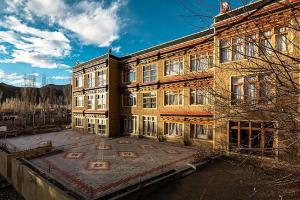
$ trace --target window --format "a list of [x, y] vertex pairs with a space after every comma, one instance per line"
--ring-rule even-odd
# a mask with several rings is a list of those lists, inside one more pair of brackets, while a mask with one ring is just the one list
[[232, 151], [238, 151], [242, 153], [247, 153], [270, 156], [274, 153], [273, 145], [274, 143], [274, 136], [276, 132], [275, 123], [271, 122], [265, 122], [241, 121], [237, 122], [229, 121], [229, 149]]
[[172, 75], [176, 75], [183, 74], [183, 58], [176, 58], [178, 59], [174, 59], [165, 61], [165, 76]]
[[148, 116], [143, 116], [143, 135], [148, 136], [156, 136], [157, 132], [157, 122], [156, 117]]
[[143, 96], [143, 108], [156, 108], [156, 93], [154, 92], [150, 92], [148, 93], [144, 93]]
[[247, 36], [245, 39], [245, 56], [249, 58], [250, 56], [250, 58], [255, 56], [256, 52], [256, 35], [249, 35], [251, 36]]
[[97, 134], [100, 135], [105, 135], [106, 133], [106, 119], [98, 119], [98, 127], [97, 132], [98, 130]]
[[88, 133], [90, 133], [94, 134], [95, 132], [95, 119], [88, 119]]
[[75, 87], [77, 88], [78, 87], [82, 87], [83, 85], [83, 78], [81, 74], [80, 76], [76, 77], [75, 78]]
[[288, 49], [287, 50], [288, 44], [288, 37], [287, 28], [285, 27], [279, 27], [275, 29], [275, 34], [276, 46], [276, 50], [281, 51], [287, 51]]
[[106, 93], [103, 92], [103, 93], [98, 94], [97, 97], [97, 109], [102, 109], [102, 110], [106, 109]]
[[258, 99], [257, 88], [258, 84], [257, 77], [245, 77], [245, 98], [246, 102], [253, 104], [256, 103], [257, 99]]
[[107, 84], [106, 80], [107, 82], [106, 70], [102, 70], [97, 72], [98, 78], [98, 83], [100, 87], [103, 86], [105, 86]]
[[137, 102], [136, 98], [136, 94], [131, 93], [129, 94], [125, 94], [121, 95], [123, 96], [123, 106], [136, 106]]
[[84, 96], [77, 96], [79, 97], [75, 97], [76, 101], [76, 107], [84, 107]]
[[138, 120], [137, 116], [123, 116], [123, 133], [127, 134], [131, 134], [138, 133]]
[[254, 104], [258, 102], [258, 100], [263, 100], [263, 98], [266, 98], [268, 102], [270, 102], [272, 87], [271, 81], [269, 75], [262, 74], [257, 76], [236, 77], [232, 77], [231, 80], [231, 90], [232, 96], [231, 101], [232, 105], [235, 105], [242, 102], [247, 103]]
[[75, 126], [78, 127], [83, 127], [83, 118], [75, 118]]
[[196, 124], [191, 124], [190, 127], [190, 137], [193, 139], [199, 139], [212, 140], [213, 138], [213, 127], [212, 125]]
[[243, 59], [243, 39], [238, 37], [232, 39], [232, 60], [234, 60], [234, 61]]
[[260, 55], [262, 55], [267, 56], [272, 54], [272, 45], [271, 41], [272, 31], [270, 30], [268, 31], [262, 32], [260, 35]]
[[145, 82], [149, 82], [157, 80], [157, 68], [156, 64], [150, 64], [152, 65], [143, 66], [143, 80], [144, 84]]
[[210, 54], [209, 56], [205, 55], [191, 55], [190, 58], [190, 67], [191, 71], [203, 71], [213, 66], [213, 58]]
[[193, 105], [205, 105], [212, 104], [213, 96], [211, 93], [213, 92], [207, 89], [191, 89], [190, 92], [190, 104]]
[[229, 39], [225, 40], [221, 40], [220, 45], [221, 49], [220, 47], [220, 62], [222, 63], [230, 61], [230, 56], [231, 40]]
[[87, 75], [88, 79], [88, 87], [90, 88], [95, 86], [95, 74], [93, 73], [91, 73]]
[[174, 136], [178, 137], [183, 136], [183, 124], [180, 123], [166, 122], [165, 123], [164, 129], [165, 127], [164, 135], [170, 136]]
[[173, 91], [165, 91], [164, 99], [165, 101], [165, 105], [182, 105], [183, 103], [183, 91], [181, 90], [175, 90]]
[[128, 70], [124, 70], [123, 73], [123, 82], [135, 82], [136, 80], [136, 69], [130, 69]]
[[234, 105], [238, 103], [242, 102], [243, 98], [243, 89], [244, 79], [241, 77], [232, 77], [231, 82], [232, 86], [231, 91], [232, 95], [231, 100], [232, 104]]
[[88, 95], [88, 109], [94, 109], [95, 107], [95, 100], [94, 102], [95, 98], [94, 100], [94, 95]]

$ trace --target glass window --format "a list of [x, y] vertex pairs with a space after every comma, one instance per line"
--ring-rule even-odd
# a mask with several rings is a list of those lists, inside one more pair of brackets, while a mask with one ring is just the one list
[[153, 64], [149, 65], [143, 66], [143, 82], [146, 83], [144, 82], [149, 82], [157, 80], [157, 66], [156, 64]]
[[91, 87], [95, 87], [95, 74], [93, 73], [91, 73], [87, 75], [88, 79], [88, 87], [91, 88]]
[[123, 94], [123, 106], [136, 106], [137, 102], [136, 94], [135, 93], [131, 93], [129, 94]]
[[106, 109], [106, 93], [101, 93], [97, 95], [97, 109], [103, 109], [101, 110]]
[[95, 102], [94, 95], [88, 95], [88, 109], [94, 109], [95, 107]]
[[229, 39], [225, 40], [221, 40], [220, 43], [220, 62], [222, 63], [230, 61], [230, 56], [231, 40]]
[[123, 132], [126, 134], [131, 134], [138, 133], [138, 120], [137, 116], [123, 116]]
[[84, 96], [79, 96], [74, 98], [76, 98], [76, 107], [83, 107], [84, 105]]
[[275, 37], [276, 41], [276, 50], [281, 51], [287, 51], [288, 45], [288, 35], [287, 28], [285, 27], [278, 27], [278, 29], [277, 27], [275, 31], [276, 39]]
[[83, 127], [83, 118], [75, 118], [75, 126], [78, 127]]
[[174, 59], [165, 61], [165, 76], [172, 75], [176, 75], [183, 74], [183, 58], [176, 58], [178, 59]]
[[95, 132], [95, 120], [93, 119], [88, 119], [88, 133], [90, 133], [94, 134]]
[[270, 30], [271, 31], [266, 31], [261, 33], [260, 36], [260, 55], [267, 56], [272, 54], [272, 45], [271, 41], [272, 31]]
[[106, 133], [106, 119], [98, 119], [98, 127], [97, 131], [98, 135], [105, 135]]
[[245, 77], [245, 98], [248, 103], [256, 103], [258, 95], [257, 92], [257, 83], [258, 85], [257, 77]]
[[213, 63], [213, 59], [212, 56], [200, 55], [191, 55], [190, 58], [190, 65], [191, 71], [203, 71], [213, 66], [212, 61]]
[[156, 108], [156, 93], [154, 92], [151, 92], [147, 93], [143, 93], [143, 108]]
[[243, 53], [244, 55], [243, 49], [244, 51], [243, 47], [244, 49], [243, 43], [243, 39], [241, 38], [237, 37], [232, 39], [232, 60], [240, 60], [244, 58]]
[[156, 136], [157, 132], [157, 121], [156, 117], [148, 116], [143, 116], [143, 135], [148, 136]]
[[175, 136], [180, 137], [178, 136], [183, 136], [183, 124], [179, 123], [167, 122], [165, 122], [165, 128], [164, 135], [171, 136]]
[[81, 75], [75, 78], [75, 87], [83, 87], [83, 76]]
[[247, 36], [245, 39], [245, 53], [246, 57], [250, 58], [255, 56], [256, 52], [256, 35], [249, 35], [251, 36]]
[[193, 105], [207, 105], [212, 104], [213, 98], [212, 91], [207, 89], [191, 89], [190, 92], [190, 104]]
[[98, 75], [98, 83], [100, 87], [103, 86], [107, 85], [107, 79], [106, 70], [102, 70], [97, 73]]
[[232, 85], [232, 96], [231, 101], [233, 105], [234, 105], [241, 102], [243, 99], [243, 91], [244, 79], [241, 77], [232, 77], [231, 81]]
[[205, 139], [212, 140], [213, 138], [213, 126], [211, 125], [194, 124], [193, 124], [191, 124], [190, 129], [190, 134], [191, 138], [196, 139]]
[[182, 105], [183, 103], [183, 91], [181, 90], [175, 90], [173, 91], [165, 91], [165, 105]]
[[123, 73], [123, 82], [135, 82], [136, 80], [136, 69], [127, 69], [129, 70], [124, 70]]

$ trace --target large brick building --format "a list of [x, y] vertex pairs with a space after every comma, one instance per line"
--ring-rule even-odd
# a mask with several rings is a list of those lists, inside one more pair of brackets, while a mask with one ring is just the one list
[[[213, 149], [219, 148], [232, 149], [244, 147], [244, 148], [271, 149], [278, 145], [278, 135], [277, 122], [268, 115], [263, 117], [251, 112], [246, 119], [239, 117], [223, 117], [225, 113], [230, 113], [235, 105], [248, 99], [252, 102], [266, 97], [273, 90], [259, 80], [268, 79], [266, 75], [253, 76], [253, 73], [240, 72], [236, 67], [254, 64], [252, 58], [263, 57], [262, 53], [269, 53], [268, 47], [275, 47], [280, 53], [289, 49], [291, 54], [297, 54], [298, 49], [287, 41], [299, 37], [299, 31], [293, 31], [287, 27], [285, 23], [292, 24], [294, 19], [290, 16], [293, 9], [299, 7], [299, 1], [277, 1], [263, 0], [230, 11], [224, 4], [220, 14], [215, 17], [213, 28], [165, 43], [122, 57], [117, 57], [109, 53], [73, 67], [73, 129], [83, 133], [99, 134], [104, 136], [127, 135], [133, 135], [170, 141], [195, 144]], [[223, 107], [217, 102], [215, 93], [219, 92], [230, 98], [230, 106]], [[251, 84], [245, 81], [251, 78], [253, 85], [258, 84], [258, 88], [254, 86], [250, 92]]]

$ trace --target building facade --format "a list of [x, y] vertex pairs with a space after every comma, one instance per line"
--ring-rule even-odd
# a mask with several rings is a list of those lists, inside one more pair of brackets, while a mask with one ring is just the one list
[[[279, 1], [274, 3], [270, 1], [262, 0], [231, 11], [227, 10], [215, 17], [214, 27], [194, 34], [119, 58], [110, 53], [77, 65], [73, 69], [73, 94], [72, 98], [73, 106], [72, 126], [74, 130], [84, 133], [98, 134], [104, 136], [129, 135], [198, 145], [210, 149], [229, 149], [241, 151], [254, 148], [258, 151], [269, 149], [274, 153], [273, 149], [279, 145], [278, 124], [274, 117], [267, 115], [261, 115], [251, 109], [244, 117], [233, 113], [240, 109], [245, 109], [241, 104], [247, 102], [248, 107], [254, 107], [253, 103], [269, 97], [276, 89], [267, 82], [269, 73], [263, 72], [258, 73], [253, 71], [240, 69], [253, 69], [253, 63], [267, 63], [262, 58], [274, 57], [274, 51], [285, 52], [289, 50], [289, 54], [297, 54], [299, 50], [293, 46], [298, 43], [299, 31], [293, 30], [287, 26], [296, 22], [292, 12], [299, 7], [299, 1]], [[262, 106], [270, 106], [270, 101], [265, 101]]]

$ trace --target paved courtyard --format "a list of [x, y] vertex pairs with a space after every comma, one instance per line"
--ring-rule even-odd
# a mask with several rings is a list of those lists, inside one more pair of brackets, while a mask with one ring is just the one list
[[12, 150], [21, 150], [44, 145], [50, 140], [55, 147], [65, 150], [62, 153], [40, 157], [31, 160], [34, 165], [48, 173], [60, 182], [70, 187], [85, 196], [92, 198], [101, 196], [110, 192], [115, 191], [131, 184], [134, 184], [168, 170], [180, 168], [184, 166], [193, 160], [193, 155], [196, 151], [196, 149], [165, 143], [160, 143], [152, 140], [127, 137], [113, 138], [105, 138], [94, 135], [84, 135], [71, 131], [60, 132], [7, 139], [8, 147]]

